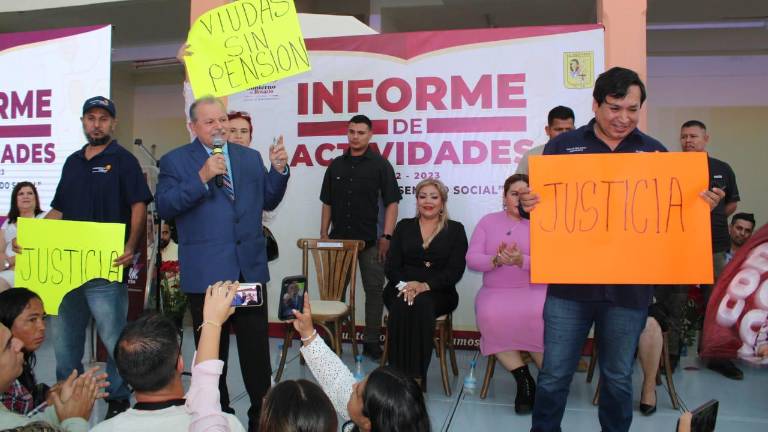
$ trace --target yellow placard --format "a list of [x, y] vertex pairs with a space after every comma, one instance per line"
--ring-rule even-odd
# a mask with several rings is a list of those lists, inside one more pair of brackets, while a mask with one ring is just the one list
[[200, 16], [190, 29], [187, 41], [193, 54], [185, 58], [188, 75], [195, 97], [212, 96], [218, 97], [232, 94], [310, 70], [309, 56], [305, 46], [293, 0], [241, 0], [211, 10]]
[[15, 286], [27, 288], [39, 294], [43, 301], [46, 313], [57, 316], [60, 303], [66, 294], [91, 279], [102, 278], [112, 281], [122, 281], [123, 273], [123, 266], [113, 267], [112, 262], [124, 253], [125, 225], [117, 223], [103, 223], [23, 218], [19, 218], [17, 241], [22, 248], [22, 253], [16, 255], [15, 274]]

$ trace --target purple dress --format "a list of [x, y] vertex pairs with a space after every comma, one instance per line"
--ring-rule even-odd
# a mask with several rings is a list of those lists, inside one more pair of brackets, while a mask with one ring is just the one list
[[[481, 335], [480, 347], [483, 356], [513, 350], [533, 352], [543, 352], [543, 309], [546, 296], [546, 285], [530, 283], [530, 233], [528, 220], [514, 221], [503, 211], [484, 216], [477, 225], [472, 235], [466, 257], [467, 267], [472, 270], [483, 272], [483, 285], [477, 294], [475, 301], [476, 322]], [[510, 246], [516, 243], [523, 255], [523, 267], [502, 265], [493, 269], [492, 260], [502, 242]]]

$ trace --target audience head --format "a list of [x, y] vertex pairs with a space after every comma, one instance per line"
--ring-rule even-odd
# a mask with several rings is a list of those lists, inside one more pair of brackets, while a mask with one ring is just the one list
[[39, 196], [35, 185], [31, 182], [23, 181], [16, 184], [12, 190], [10, 210], [7, 216], [10, 223], [15, 223], [22, 212], [32, 211], [35, 216], [43, 212], [40, 206]]
[[122, 332], [114, 349], [114, 357], [120, 376], [138, 393], [151, 393], [163, 389], [176, 382], [180, 383], [180, 374], [183, 369], [183, 362], [181, 358], [178, 328], [171, 320], [157, 313], [149, 313], [132, 322], [128, 323]]
[[160, 245], [161, 249], [165, 248], [170, 242], [171, 238], [171, 232], [170, 225], [165, 221], [161, 221], [161, 228]]
[[336, 412], [329, 398], [318, 385], [310, 381], [301, 379], [302, 380], [280, 382], [270, 389], [263, 401], [259, 428], [260, 432], [334, 432], [338, 430], [338, 422]]
[[192, 131], [205, 146], [211, 147], [213, 142], [213, 137], [218, 134], [226, 138], [229, 129], [228, 122], [228, 117], [223, 103], [217, 98], [210, 96], [205, 96], [195, 101], [189, 108], [190, 128]]
[[548, 123], [545, 127], [545, 132], [550, 140], [563, 133], [573, 130], [575, 127], [575, 114], [571, 108], [563, 106], [558, 106], [549, 111], [548, 116]]
[[24, 360], [22, 349], [23, 345], [21, 341], [13, 336], [9, 328], [0, 323], [0, 392], [4, 392], [8, 390], [16, 379], [22, 373]]
[[108, 144], [112, 139], [111, 137], [117, 124], [116, 115], [116, 109], [114, 103], [110, 100], [102, 96], [95, 96], [85, 101], [83, 107], [81, 120], [85, 137], [90, 145], [97, 146]]
[[4, 429], [4, 432], [60, 432], [63, 430], [58, 427], [45, 422], [39, 421], [34, 422], [25, 424], [26, 425], [16, 427], [12, 429]]
[[14, 336], [22, 342], [24, 352], [31, 354], [41, 346], [45, 338], [46, 325], [44, 320], [45, 314], [42, 300], [39, 295], [25, 288], [13, 288], [0, 293], [0, 322], [12, 331]]
[[367, 116], [360, 114], [351, 117], [348, 126], [348, 141], [350, 152], [353, 156], [358, 156], [364, 154], [373, 135], [372, 128], [372, 122]]
[[619, 67], [614, 67], [602, 73], [597, 79], [593, 93], [593, 110], [595, 114], [595, 131], [599, 138], [609, 141], [621, 141], [637, 127], [640, 115], [640, 110], [646, 98], [646, 91], [643, 83], [634, 71]]
[[529, 177], [525, 174], [514, 174], [506, 179], [503, 188], [504, 192], [503, 203], [503, 207], [508, 214], [520, 218], [519, 207], [519, 196], [528, 188], [529, 182]]
[[738, 247], [740, 247], [748, 241], [754, 231], [755, 223], [754, 215], [750, 213], [737, 213], [732, 216], [729, 228], [729, 232], [732, 244]]
[[374, 369], [365, 379], [355, 385], [347, 407], [350, 417], [360, 430], [367, 432], [430, 432], [430, 423], [429, 418], [421, 389], [414, 380], [405, 376], [393, 369], [386, 367]]
[[681, 126], [680, 139], [681, 148], [685, 152], [702, 152], [706, 150], [706, 146], [710, 140], [704, 123], [697, 120], [688, 120]]
[[447, 207], [448, 193], [448, 189], [439, 179], [429, 178], [418, 183], [415, 189], [417, 212], [417, 217], [421, 219], [432, 220], [438, 220], [438, 225], [433, 234], [423, 241], [425, 249], [436, 235], [445, 225], [449, 217]]
[[252, 139], [252, 134], [253, 130], [251, 118], [248, 113], [240, 111], [232, 111], [228, 113], [229, 126], [228, 129], [228, 141], [237, 144], [249, 147]]

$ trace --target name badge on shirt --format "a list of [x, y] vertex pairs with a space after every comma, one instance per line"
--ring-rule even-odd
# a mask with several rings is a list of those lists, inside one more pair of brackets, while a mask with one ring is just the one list
[[92, 173], [98, 173], [105, 174], [109, 172], [111, 170], [112, 166], [108, 164], [102, 167], [92, 167]]

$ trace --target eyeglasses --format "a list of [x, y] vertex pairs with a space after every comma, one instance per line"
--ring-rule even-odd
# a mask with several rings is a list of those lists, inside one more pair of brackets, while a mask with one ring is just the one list
[[229, 111], [228, 114], [228, 116], [238, 116], [250, 118], [251, 116], [248, 112], [242, 111]]

